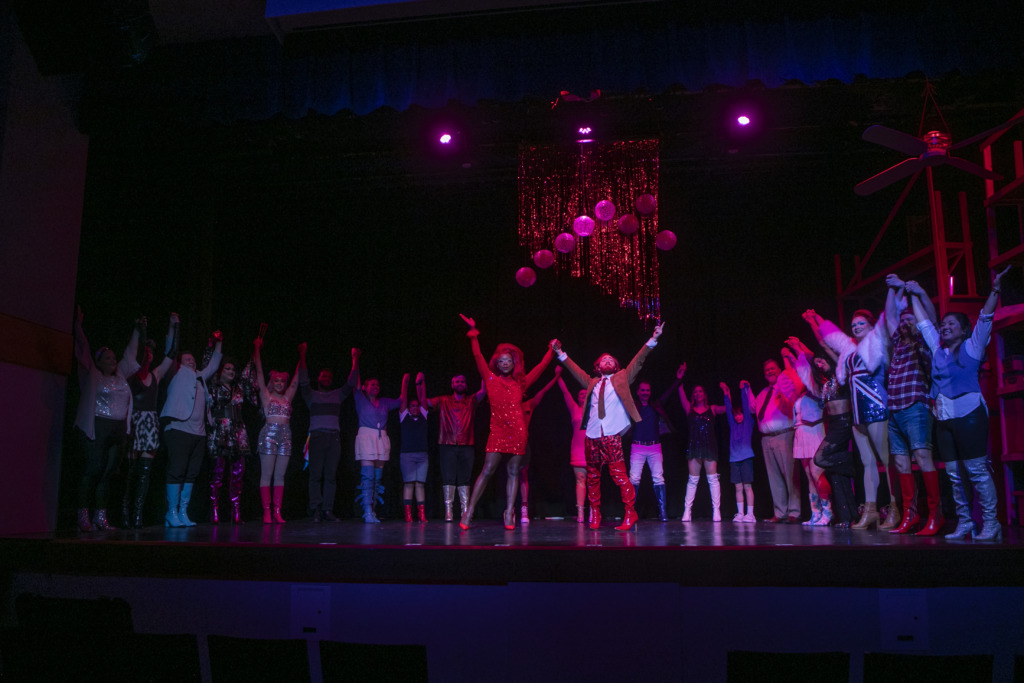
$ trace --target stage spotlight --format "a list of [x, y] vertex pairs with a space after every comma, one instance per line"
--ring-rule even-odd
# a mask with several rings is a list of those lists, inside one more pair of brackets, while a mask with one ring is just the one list
[[429, 140], [434, 154], [444, 158], [448, 158], [463, 153], [465, 144], [464, 135], [461, 129], [454, 127], [449, 124], [442, 124], [434, 128], [430, 133]]
[[742, 150], [748, 150], [760, 143], [765, 124], [763, 107], [757, 101], [752, 101], [750, 97], [743, 97], [728, 103], [718, 112], [718, 126], [721, 133], [723, 142], [730, 153], [737, 153]]
[[730, 133], [732, 137], [748, 138], [756, 133], [760, 127], [760, 117], [758, 113], [754, 111], [748, 103], [743, 105], [733, 106], [727, 117]]
[[590, 143], [594, 141], [593, 133], [594, 133], [593, 129], [587, 125], [582, 125], [577, 128], [577, 143]]

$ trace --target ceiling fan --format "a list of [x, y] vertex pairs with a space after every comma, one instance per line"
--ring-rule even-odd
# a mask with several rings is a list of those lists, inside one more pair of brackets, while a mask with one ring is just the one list
[[946, 164], [990, 180], [1001, 180], [1002, 176], [979, 165], [958, 157], [951, 156], [949, 152], [978, 142], [1021, 121], [1024, 117], [1016, 117], [996, 127], [952, 145], [950, 135], [937, 131], [930, 131], [919, 138], [881, 125], [875, 125], [866, 129], [861, 137], [865, 140], [913, 156], [857, 184], [854, 189], [855, 193], [861, 196], [869, 195], [899, 180], [925, 168]]

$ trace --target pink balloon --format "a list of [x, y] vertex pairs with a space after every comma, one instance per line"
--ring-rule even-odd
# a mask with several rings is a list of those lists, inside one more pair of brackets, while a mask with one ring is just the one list
[[645, 216], [653, 214], [657, 208], [657, 201], [653, 195], [645, 193], [638, 196], [636, 199], [634, 204], [636, 209], [640, 214]]
[[536, 273], [531, 267], [522, 267], [517, 271], [515, 276], [518, 284], [523, 287], [531, 287], [536, 281]]
[[546, 269], [553, 265], [554, 261], [554, 254], [549, 250], [544, 249], [536, 252], [533, 258], [535, 265], [542, 269]]
[[556, 237], [555, 244], [555, 248], [561, 253], [566, 254], [572, 252], [575, 246], [575, 237], [570, 233], [564, 232]]
[[677, 242], [676, 235], [671, 231], [665, 230], [658, 233], [655, 239], [655, 243], [657, 248], [664, 251], [670, 250], [674, 248]]
[[581, 215], [574, 220], [573, 227], [574, 232], [581, 237], [585, 237], [591, 235], [594, 229], [594, 221], [589, 216]]
[[616, 208], [613, 202], [606, 200], [602, 200], [595, 205], [595, 214], [601, 221], [611, 221], [614, 217]]
[[633, 234], [640, 228], [639, 220], [632, 214], [626, 214], [621, 216], [618, 223], [618, 229], [625, 234]]

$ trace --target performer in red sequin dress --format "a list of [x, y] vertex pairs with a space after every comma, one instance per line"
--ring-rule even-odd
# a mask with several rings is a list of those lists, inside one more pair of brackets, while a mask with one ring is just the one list
[[527, 432], [521, 406], [524, 391], [533, 384], [551, 361], [553, 354], [549, 347], [540, 363], [525, 375], [522, 351], [512, 344], [499, 344], [488, 365], [483, 356], [478, 341], [479, 333], [472, 318], [461, 317], [471, 327], [467, 334], [470, 338], [473, 355], [484, 382], [491, 408], [490, 434], [487, 441], [485, 465], [474, 485], [468, 507], [464, 512], [459, 527], [469, 529], [476, 504], [504, 456], [509, 454], [506, 509], [504, 515], [505, 529], [514, 529], [514, 516], [512, 512], [515, 500], [521, 459], [526, 450]]

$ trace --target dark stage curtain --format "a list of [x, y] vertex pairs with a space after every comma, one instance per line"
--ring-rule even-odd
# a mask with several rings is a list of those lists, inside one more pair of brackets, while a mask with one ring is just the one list
[[430, 22], [336, 32], [313, 39], [289, 39], [284, 48], [272, 37], [172, 46], [155, 51], [143, 66], [93, 78], [91, 119], [108, 121], [148, 111], [155, 118], [216, 121], [263, 120], [279, 114], [297, 119], [312, 111], [330, 115], [346, 109], [361, 115], [379, 108], [440, 107], [454, 99], [470, 104], [483, 100], [516, 101], [531, 97], [554, 99], [562, 89], [585, 97], [593, 90], [658, 92], [675, 85], [694, 92], [715, 84], [741, 86], [754, 79], [774, 88], [789, 80], [819, 82], [831, 79], [847, 82], [862, 74], [871, 78], [896, 78], [918, 70], [933, 78], [955, 71], [970, 72], [1013, 65], [1020, 59], [1019, 51], [1004, 48], [1016, 44], [1021, 6], [992, 4], [983, 11], [965, 3], [935, 2], [912, 9], [765, 17], [736, 22], [726, 16], [682, 17], [668, 3], [617, 9], [614, 15], [581, 12], [575, 20], [551, 21], [549, 13], [529, 13], [510, 19], [455, 23]]

